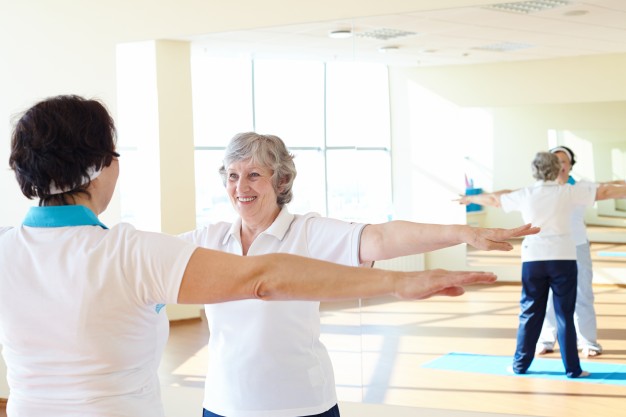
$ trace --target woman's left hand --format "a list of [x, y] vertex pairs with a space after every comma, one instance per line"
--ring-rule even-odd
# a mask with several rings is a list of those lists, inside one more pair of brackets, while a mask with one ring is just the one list
[[481, 228], [469, 227], [469, 235], [465, 242], [470, 245], [478, 249], [485, 250], [498, 250], [509, 251], [513, 249], [513, 247], [507, 240], [526, 236], [536, 234], [540, 231], [540, 227], [534, 227], [530, 223], [513, 229], [493, 228]]

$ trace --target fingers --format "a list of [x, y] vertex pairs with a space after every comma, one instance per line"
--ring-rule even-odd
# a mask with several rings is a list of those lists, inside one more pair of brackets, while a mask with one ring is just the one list
[[509, 251], [513, 249], [513, 246], [505, 240], [536, 234], [540, 231], [540, 227], [534, 227], [530, 224], [528, 224], [512, 229], [488, 229], [488, 232], [483, 235], [484, 242], [478, 241], [479, 244], [472, 245], [480, 249], [487, 250], [494, 250]]
[[467, 205], [469, 204], [469, 200], [468, 200], [467, 196], [461, 194], [458, 196], [460, 197], [451, 201], [455, 201], [462, 205]]
[[480, 271], [456, 271], [462, 275], [460, 284], [464, 285], [479, 284], [485, 284], [492, 283], [497, 281], [497, 277], [494, 273], [490, 272]]
[[465, 291], [463, 287], [449, 287], [435, 294], [434, 295], [455, 297], [462, 295], [466, 292]]
[[509, 251], [513, 249], [513, 246], [509, 242], [505, 241], [513, 236], [504, 236], [498, 231], [492, 231], [494, 230], [479, 234], [482, 236], [478, 236], [475, 241], [470, 243], [473, 246], [478, 249], [490, 251], [492, 250]]
[[490, 241], [485, 250], [489, 250], [487, 251], [494, 250], [505, 251], [509, 251], [513, 250], [513, 245], [507, 242], [504, 242]]
[[491, 272], [457, 271], [438, 270], [423, 271], [410, 277], [406, 287], [398, 294], [399, 298], [408, 299], [425, 299], [436, 295], [449, 296], [458, 296], [464, 293], [463, 287], [467, 285], [484, 284], [494, 283], [497, 279], [497, 276]]
[[530, 224], [525, 224], [527, 225], [524, 225], [514, 229], [510, 229], [509, 232], [511, 233], [511, 237], [518, 237], [530, 235], [538, 233], [541, 229], [538, 227], [534, 227]]

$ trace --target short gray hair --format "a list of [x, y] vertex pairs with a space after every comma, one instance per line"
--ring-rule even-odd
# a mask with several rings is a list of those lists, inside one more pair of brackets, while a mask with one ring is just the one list
[[558, 176], [561, 169], [561, 162], [555, 154], [548, 152], [538, 152], [531, 164], [532, 168], [533, 177], [538, 180], [549, 181], [555, 180]]
[[277, 196], [277, 204], [281, 208], [292, 200], [293, 196], [292, 188], [297, 172], [293, 161], [294, 157], [288, 150], [284, 143], [279, 137], [272, 135], [262, 135], [255, 132], [244, 132], [236, 135], [232, 138], [226, 148], [223, 163], [219, 170], [224, 186], [226, 185], [227, 177], [227, 167], [233, 163], [250, 159], [255, 163], [272, 170], [272, 183]]

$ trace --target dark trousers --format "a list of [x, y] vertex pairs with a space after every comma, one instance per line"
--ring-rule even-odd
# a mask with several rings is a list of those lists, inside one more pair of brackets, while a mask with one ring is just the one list
[[533, 361], [536, 347], [544, 320], [549, 290], [553, 291], [554, 308], [557, 320], [557, 335], [563, 363], [568, 377], [578, 377], [582, 371], [578, 355], [576, 331], [573, 318], [576, 300], [577, 276], [577, 266], [575, 260], [556, 260], [554, 261], [543, 261], [523, 262], [522, 267], [522, 292], [520, 304], [521, 309], [517, 337], [517, 343], [513, 367], [514, 373], [525, 373]]
[[[325, 412], [320, 414], [307, 416], [302, 416], [305, 417], [340, 417], [340, 415], [338, 405], [336, 405], [333, 407]], [[203, 409], [203, 417], [224, 417], [226, 416], [221, 416], [217, 414], [215, 414], [205, 409]]]

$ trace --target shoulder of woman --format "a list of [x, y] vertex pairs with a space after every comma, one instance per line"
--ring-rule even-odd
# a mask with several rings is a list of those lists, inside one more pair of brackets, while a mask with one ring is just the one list
[[0, 225], [0, 235], [13, 229], [13, 227], [1, 227]]

